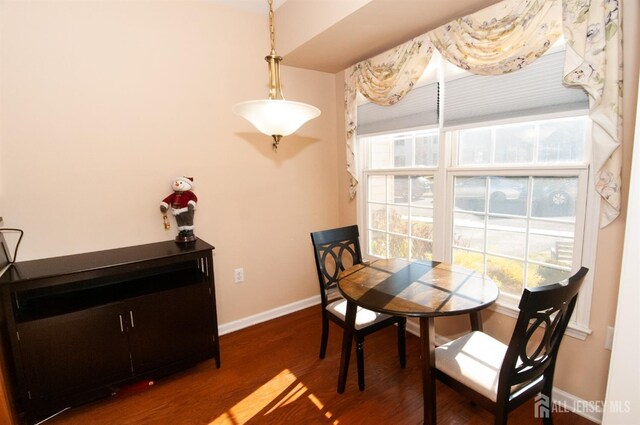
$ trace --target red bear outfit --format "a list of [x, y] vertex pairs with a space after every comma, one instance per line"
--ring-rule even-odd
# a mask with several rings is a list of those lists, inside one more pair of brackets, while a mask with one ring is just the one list
[[171, 205], [171, 213], [175, 216], [177, 225], [181, 236], [193, 235], [194, 225], [194, 215], [197, 199], [196, 195], [190, 191], [175, 191], [164, 199], [161, 204], [161, 209], [168, 209]]
[[196, 195], [191, 191], [178, 191], [172, 193], [163, 200], [161, 205], [165, 206], [165, 208], [171, 207], [173, 215], [177, 216], [182, 213], [188, 211], [188, 205], [191, 204], [195, 208], [197, 200]]

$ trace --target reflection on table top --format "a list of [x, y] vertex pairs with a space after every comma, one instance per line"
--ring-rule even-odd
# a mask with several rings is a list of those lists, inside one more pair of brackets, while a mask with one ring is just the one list
[[499, 291], [495, 283], [477, 272], [458, 266], [437, 262], [410, 262], [400, 259], [388, 259], [355, 265], [341, 273], [338, 285], [340, 291], [345, 298], [365, 308], [394, 315], [417, 316], [445, 316], [480, 310], [493, 303], [499, 295]]

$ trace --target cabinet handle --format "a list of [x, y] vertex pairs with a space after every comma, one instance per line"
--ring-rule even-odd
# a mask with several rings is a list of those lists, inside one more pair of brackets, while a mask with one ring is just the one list
[[121, 332], [124, 332], [123, 322], [123, 318], [121, 314], [119, 314], [119, 318], [120, 324]]
[[129, 312], [130, 316], [131, 326], [133, 328], [135, 327], [134, 322], [132, 311], [131, 309]]

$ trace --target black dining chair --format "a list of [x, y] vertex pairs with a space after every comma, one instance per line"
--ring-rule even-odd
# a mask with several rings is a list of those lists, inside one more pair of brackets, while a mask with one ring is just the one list
[[[322, 332], [320, 352], [320, 359], [325, 358], [329, 331], [329, 320], [344, 329], [347, 302], [340, 294], [337, 287], [338, 277], [340, 272], [353, 265], [362, 263], [362, 257], [360, 247], [358, 225], [344, 227], [310, 233], [313, 244], [322, 304]], [[358, 307], [356, 318], [354, 336], [356, 344], [356, 352], [359, 390], [364, 390], [364, 357], [363, 348], [365, 336], [391, 325], [397, 324], [397, 344], [401, 367], [405, 369], [406, 363], [405, 341], [406, 317], [395, 317]]]
[[576, 303], [578, 292], [589, 269], [582, 267], [576, 274], [561, 282], [524, 290], [519, 306], [520, 311], [509, 344], [505, 344], [480, 331], [467, 334], [435, 349], [435, 377], [494, 414], [496, 425], [506, 425], [509, 412], [540, 393], [535, 405], [537, 415], [542, 418], [545, 425], [552, 424], [551, 401], [554, 373], [558, 350]]

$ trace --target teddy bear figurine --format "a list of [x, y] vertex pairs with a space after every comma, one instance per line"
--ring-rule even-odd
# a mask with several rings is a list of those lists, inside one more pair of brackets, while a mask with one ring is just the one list
[[181, 176], [173, 179], [171, 185], [173, 193], [164, 198], [160, 205], [160, 212], [165, 213], [171, 208], [171, 212], [175, 217], [179, 232], [175, 240], [179, 243], [187, 243], [195, 241], [197, 239], [194, 233], [194, 217], [197, 201], [197, 197], [191, 190], [193, 187], [193, 177], [187, 177]]

